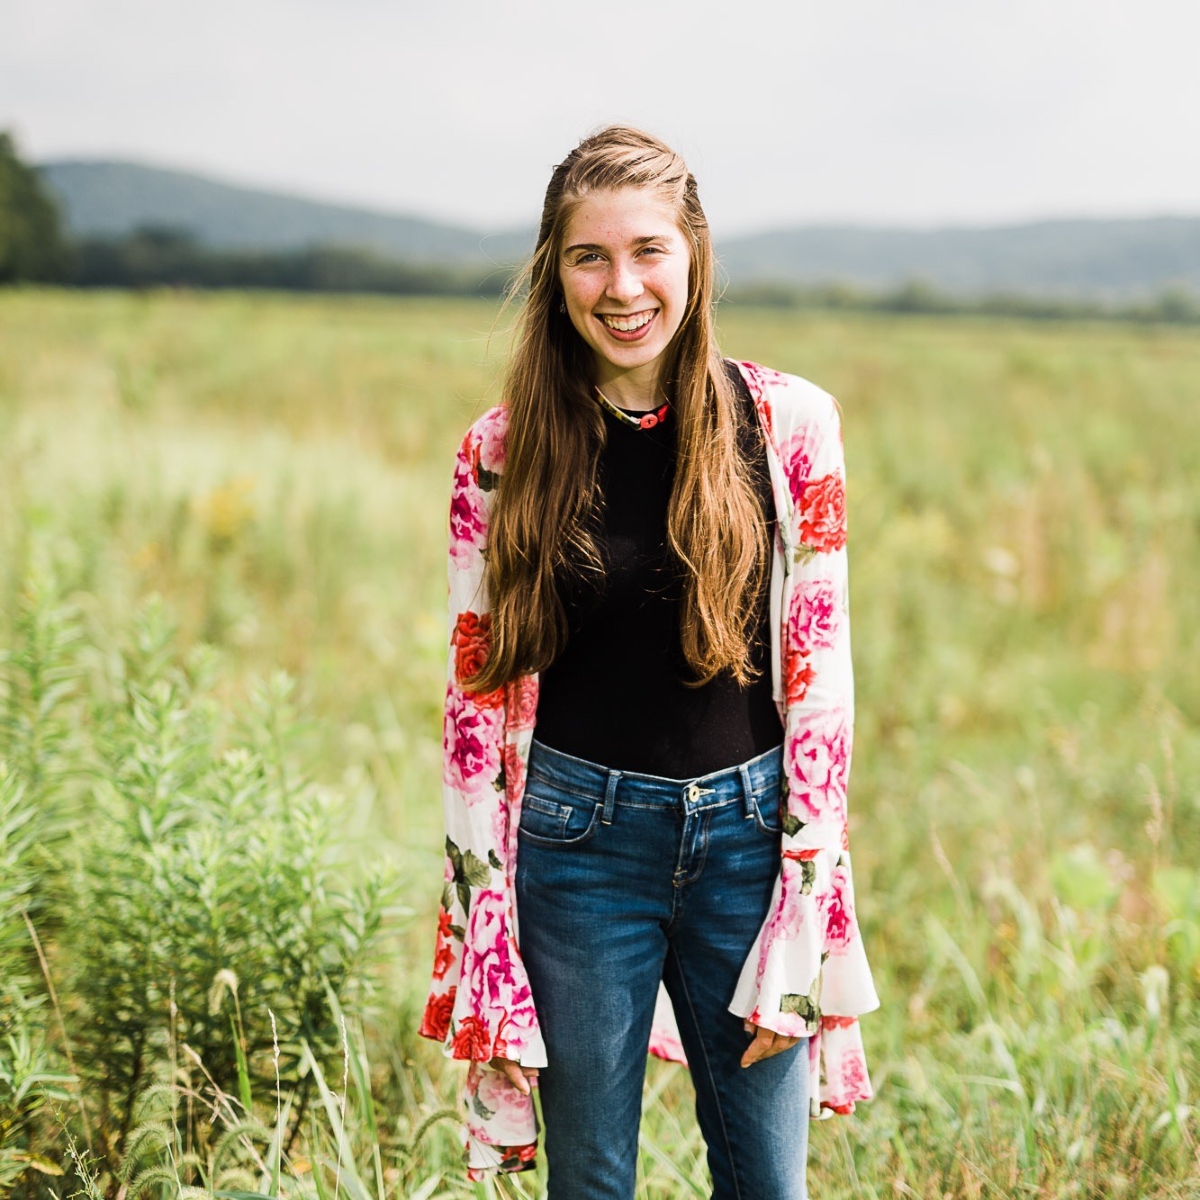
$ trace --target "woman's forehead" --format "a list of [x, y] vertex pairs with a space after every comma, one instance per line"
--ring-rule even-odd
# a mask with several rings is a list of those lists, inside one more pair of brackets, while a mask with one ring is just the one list
[[634, 242], [682, 236], [676, 210], [653, 190], [641, 188], [622, 188], [591, 192], [578, 199], [573, 205], [564, 230], [564, 250], [578, 243], [601, 245], [628, 245]]

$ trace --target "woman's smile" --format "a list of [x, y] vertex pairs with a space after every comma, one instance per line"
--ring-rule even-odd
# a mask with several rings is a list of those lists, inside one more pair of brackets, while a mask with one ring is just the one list
[[602, 314], [597, 315], [608, 332], [616, 339], [623, 342], [632, 342], [640, 340], [649, 333], [658, 310], [646, 310], [625, 316]]

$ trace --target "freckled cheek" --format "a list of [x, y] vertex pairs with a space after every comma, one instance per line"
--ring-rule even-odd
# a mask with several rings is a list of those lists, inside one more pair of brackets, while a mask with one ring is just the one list
[[682, 273], [664, 269], [653, 273], [644, 278], [645, 286], [665, 301], [669, 302], [681, 312], [686, 308], [688, 293], [688, 276], [686, 270]]
[[590, 280], [584, 281], [577, 280], [571, 283], [564, 283], [564, 293], [570, 306], [582, 310], [588, 310], [594, 307], [602, 297], [603, 291], [603, 286]]

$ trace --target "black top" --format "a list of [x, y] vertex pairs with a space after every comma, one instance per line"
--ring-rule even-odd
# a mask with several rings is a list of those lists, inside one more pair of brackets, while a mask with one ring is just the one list
[[[780, 745], [783, 733], [771, 685], [769, 607], [766, 586], [760, 591], [751, 660], [761, 673], [748, 687], [741, 687], [725, 672], [700, 688], [684, 686], [690, 674], [679, 640], [680, 566], [667, 549], [666, 518], [676, 459], [674, 413], [654, 429], [634, 429], [605, 413], [607, 442], [598, 461], [600, 502], [593, 525], [605, 572], [602, 588], [578, 581], [562, 585], [570, 635], [563, 653], [541, 674], [535, 738], [554, 749], [613, 768], [677, 779], [689, 779], [736, 765]], [[739, 435], [767, 520], [771, 545], [775, 531], [775, 513], [763, 438], [748, 388], [731, 367], [744, 418]]]

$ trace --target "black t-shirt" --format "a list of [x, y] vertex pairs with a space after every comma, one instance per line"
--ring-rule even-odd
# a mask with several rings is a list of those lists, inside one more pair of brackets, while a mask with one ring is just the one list
[[[593, 527], [605, 570], [602, 587], [574, 579], [563, 591], [569, 635], [565, 650], [541, 675], [535, 737], [545, 745], [607, 767], [677, 779], [693, 778], [736, 765], [780, 745], [783, 733], [771, 686], [769, 608], [766, 586], [761, 591], [753, 625], [752, 662], [761, 672], [751, 684], [742, 688], [725, 672], [699, 688], [684, 685], [691, 676], [680, 642], [681, 567], [667, 549], [667, 509], [676, 463], [675, 414], [652, 429], [633, 429], [606, 412], [607, 440], [598, 465], [600, 498]], [[748, 389], [731, 366], [742, 413], [739, 439], [768, 522], [770, 545], [775, 533], [775, 513], [763, 437]]]

